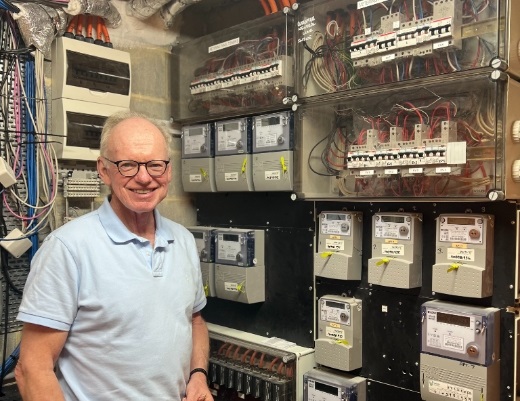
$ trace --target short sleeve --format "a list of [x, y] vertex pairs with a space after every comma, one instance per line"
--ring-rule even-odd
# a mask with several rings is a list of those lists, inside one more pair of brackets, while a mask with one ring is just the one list
[[25, 322], [37, 324], [60, 330], [68, 330], [77, 314], [78, 303], [79, 275], [77, 263], [70, 251], [59, 238], [50, 234], [46, 239], [32, 260], [31, 267], [25, 286], [22, 300], [19, 310], [18, 319]]

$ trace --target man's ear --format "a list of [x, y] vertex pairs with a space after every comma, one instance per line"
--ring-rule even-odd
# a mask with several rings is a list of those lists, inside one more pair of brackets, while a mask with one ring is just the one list
[[102, 159], [102, 157], [98, 157], [97, 162], [97, 170], [100, 177], [104, 183], [108, 186], [110, 186], [111, 181], [108, 173], [108, 169]]

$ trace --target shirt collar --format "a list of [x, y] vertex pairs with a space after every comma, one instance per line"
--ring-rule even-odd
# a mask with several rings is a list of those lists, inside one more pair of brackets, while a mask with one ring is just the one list
[[[132, 232], [123, 224], [112, 208], [107, 197], [101, 206], [98, 210], [100, 221], [108, 235], [115, 243], [124, 243], [136, 240], [142, 242], [146, 240]], [[168, 243], [174, 242], [174, 238], [173, 233], [167, 230], [157, 209], [154, 209], [154, 215], [156, 227], [155, 247], [166, 247]]]

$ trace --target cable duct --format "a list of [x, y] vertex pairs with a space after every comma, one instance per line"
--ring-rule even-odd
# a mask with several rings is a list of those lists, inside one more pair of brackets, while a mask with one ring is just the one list
[[187, 7], [192, 4], [193, 4], [198, 2], [202, 0], [191, 0], [193, 1], [185, 0], [174, 0], [169, 3], [165, 4], [161, 7], [160, 14], [161, 19], [163, 20], [164, 26], [166, 29], [170, 29], [173, 27], [173, 23], [174, 17], [183, 11]]
[[105, 21], [106, 26], [112, 28], [117, 28], [121, 23], [121, 15], [109, 0], [70, 0], [65, 11], [69, 14], [73, 15], [86, 14], [102, 17]]
[[22, 37], [26, 46], [33, 46], [39, 50], [44, 54], [48, 54], [52, 42], [57, 35], [62, 35], [67, 28], [68, 18], [65, 12], [61, 9], [54, 8], [34, 3], [20, 3], [16, 5], [20, 8], [20, 12], [13, 14], [13, 19], [16, 20]]
[[[163, 7], [168, 4], [170, 0], [132, 0], [129, 4], [127, 11], [129, 15], [142, 20], [146, 19], [153, 15]], [[168, 13], [170, 13], [172, 18], [187, 7], [203, 0], [174, 0], [168, 7]], [[163, 16], [163, 10], [161, 10], [161, 16], [165, 21], [165, 25], [168, 26], [166, 20]]]

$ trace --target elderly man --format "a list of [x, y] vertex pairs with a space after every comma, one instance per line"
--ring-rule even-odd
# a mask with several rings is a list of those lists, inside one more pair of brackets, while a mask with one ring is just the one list
[[190, 401], [212, 400], [206, 381], [209, 345], [208, 331], [199, 311], [206, 305], [195, 242], [192, 236], [184, 227], [161, 216], [155, 207], [166, 197], [172, 174], [169, 150], [169, 136], [156, 124], [144, 116], [124, 111], [109, 117], [103, 129], [97, 166], [100, 177], [112, 192], [99, 209], [70, 222], [49, 235], [33, 260], [17, 319], [24, 322], [20, 355], [15, 374], [24, 401], [165, 401], [186, 399]]

